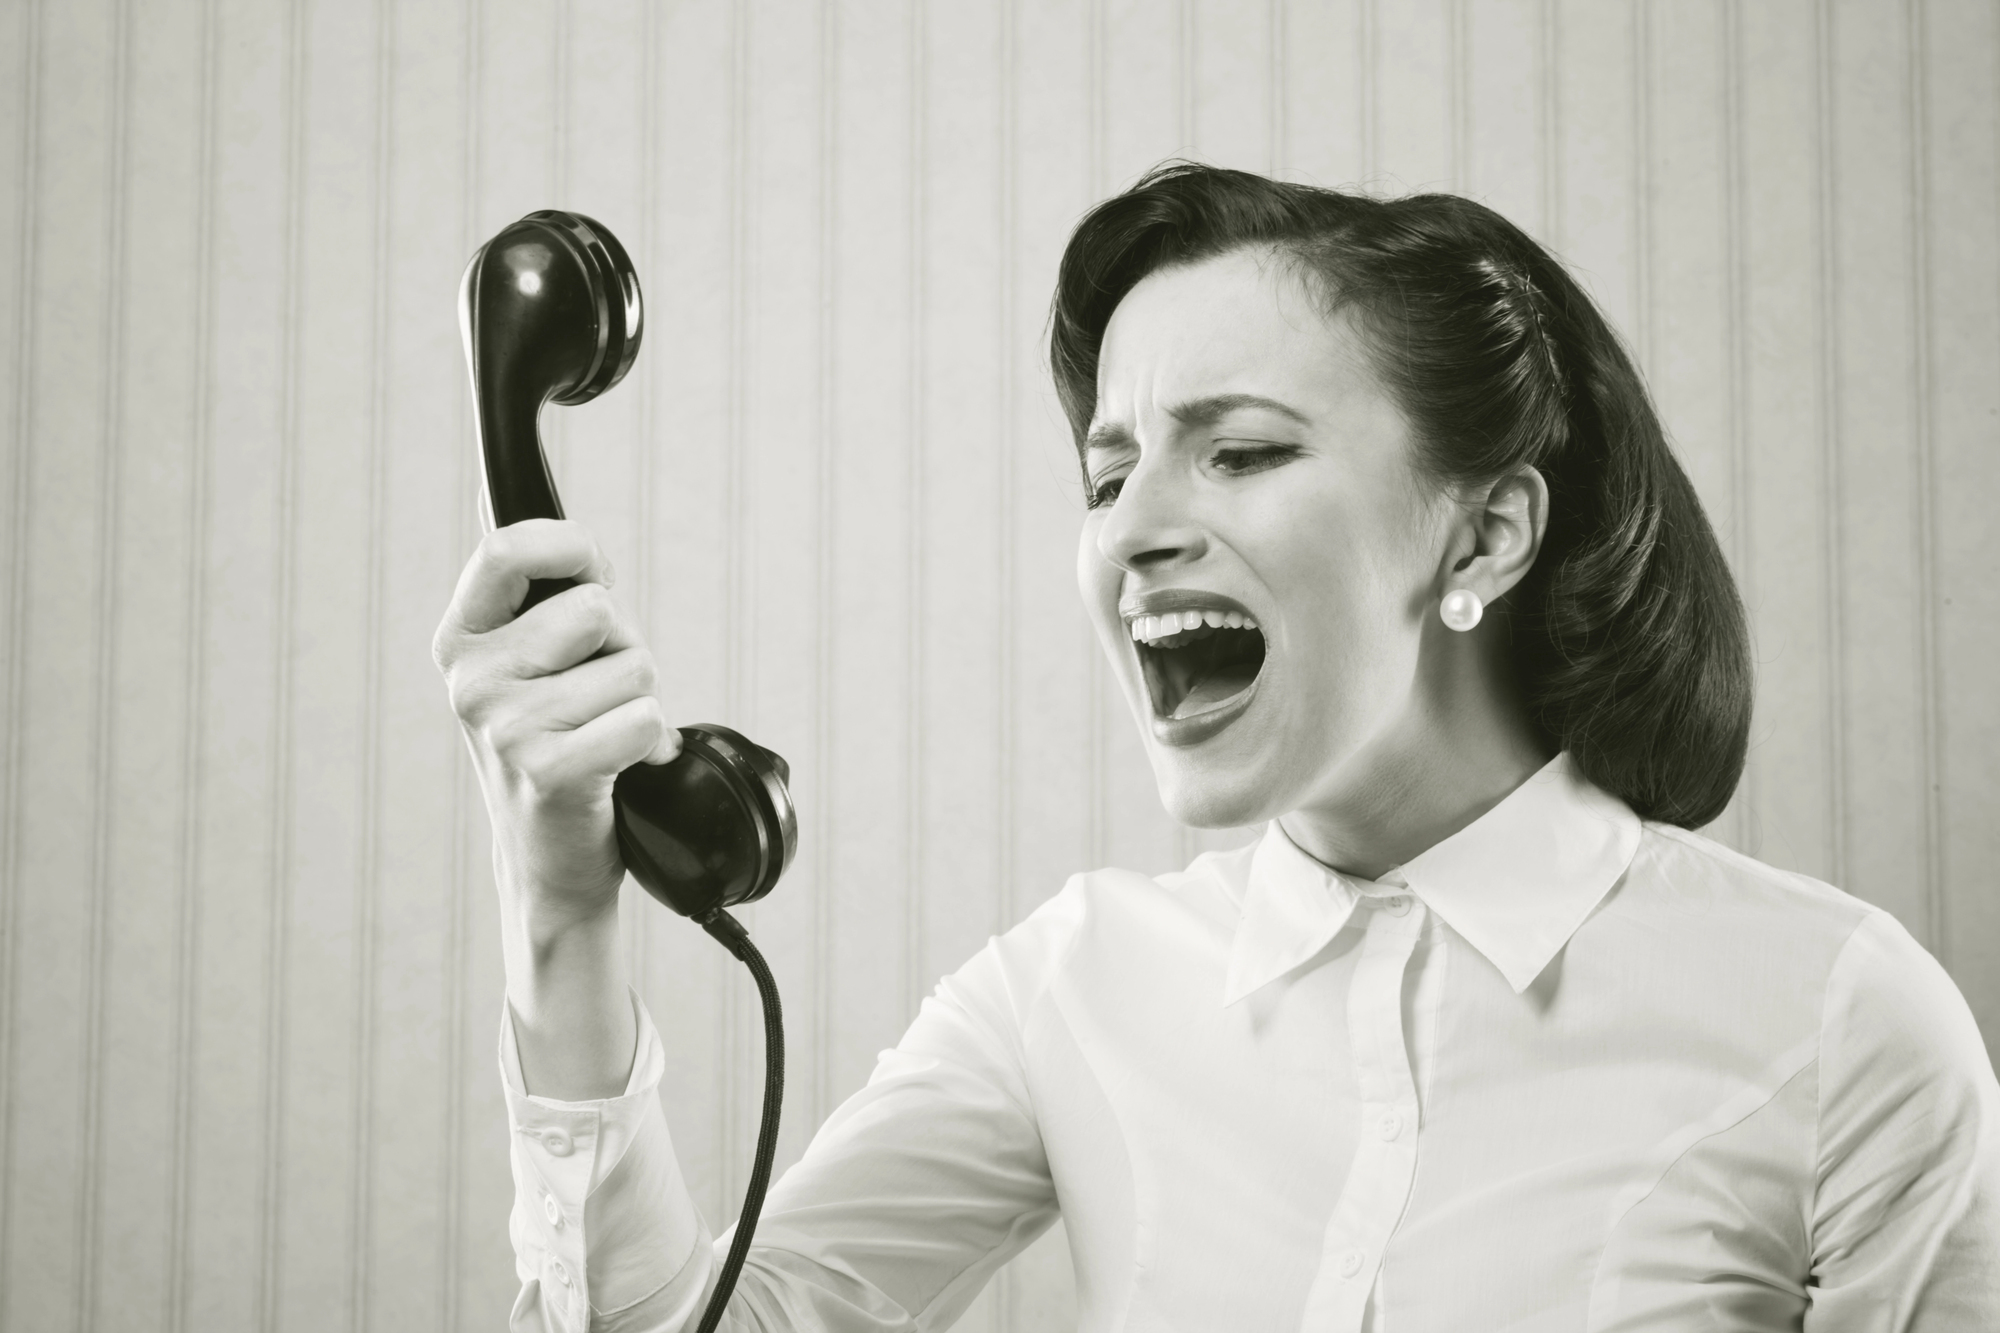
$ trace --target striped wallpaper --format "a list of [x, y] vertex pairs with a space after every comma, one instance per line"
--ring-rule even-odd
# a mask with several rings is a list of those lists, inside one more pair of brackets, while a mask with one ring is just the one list
[[[632, 250], [652, 304], [644, 349], [626, 384], [592, 405], [549, 414], [562, 493], [605, 542], [660, 655], [672, 714], [734, 723], [791, 758], [803, 825], [797, 869], [750, 917], [783, 986], [793, 1033], [785, 1160], [896, 1037], [933, 981], [1088, 865], [1165, 868], [1230, 837], [1170, 825], [1071, 591], [1077, 488], [1039, 346], [1056, 257], [1080, 210], [1172, 154], [1386, 192], [1448, 187], [1491, 202], [1562, 252], [1632, 340], [1744, 582], [1762, 673], [1749, 779], [1715, 832], [1761, 858], [1828, 878], [1891, 909], [1954, 970], [1991, 1036], [2000, 1036], [2000, 568], [1988, 515], [2000, 487], [2000, 11], [1982, 0], [856, 0], [290, 0], [8, 0], [0, 6], [0, 562], [0, 969], [0, 1329], [496, 1329], [512, 1297], [504, 1120], [493, 1059], [501, 983], [483, 813], [428, 653], [429, 636], [479, 527], [454, 292], [470, 250], [525, 210], [559, 204], [601, 218]], [[760, 1068], [749, 980], [699, 932], [638, 900], [627, 905], [634, 972], [670, 1046], [666, 1101], [695, 1192], [712, 1220], [733, 1213], [750, 1156]], [[1059, 1232], [993, 1284], [965, 1328], [1059, 1329], [1074, 1310]]]

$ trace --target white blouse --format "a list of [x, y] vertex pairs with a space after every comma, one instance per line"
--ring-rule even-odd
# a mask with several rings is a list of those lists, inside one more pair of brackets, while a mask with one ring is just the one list
[[[1085, 874], [941, 984], [903, 1038], [773, 1189], [724, 1329], [935, 1330], [949, 1326], [994, 1272], [1061, 1214], [1074, 1258], [1082, 1330], [1373, 1330], [1379, 1333], [1659, 1329], [2000, 1330], [2000, 1089], [1968, 1008], [1942, 969], [1889, 915], [1812, 879], [1772, 869], [1677, 828], [1645, 823], [1558, 758], [1477, 822], [1372, 884], [1326, 870], [1272, 827], [1258, 843], [1156, 879], [1115, 869]], [[509, 1022], [501, 1024], [517, 1197], [510, 1227], [522, 1285], [513, 1329], [693, 1330], [728, 1238], [712, 1240], [682, 1183], [656, 1093], [664, 1053], [642, 1009], [636, 1063], [624, 1097], [571, 1104], [525, 1095]]]

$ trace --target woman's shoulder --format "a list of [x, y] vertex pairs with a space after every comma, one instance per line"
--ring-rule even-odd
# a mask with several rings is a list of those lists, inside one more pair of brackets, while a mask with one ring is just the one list
[[1878, 1078], [1895, 1066], [1917, 1081], [1947, 1075], [1992, 1083], [1991, 1065], [1969, 1006], [1940, 961], [1890, 912], [1812, 876], [1771, 866], [1695, 832], [1648, 822], [1631, 872], [1648, 896], [1670, 905], [1674, 913], [1697, 915], [1733, 938], [1731, 953], [1762, 959], [1761, 972], [1796, 972], [1795, 982], [1815, 993], [1820, 1020], [1820, 1052], [1830, 1081], [1839, 1082], [1867, 1065]]
[[1795, 948], [1811, 939], [1836, 949], [1871, 915], [1885, 915], [1880, 908], [1811, 875], [1770, 865], [1700, 833], [1647, 820], [1627, 876], [1628, 886], [1643, 900], [1725, 922], [1735, 931], [1753, 936], [1773, 932]]

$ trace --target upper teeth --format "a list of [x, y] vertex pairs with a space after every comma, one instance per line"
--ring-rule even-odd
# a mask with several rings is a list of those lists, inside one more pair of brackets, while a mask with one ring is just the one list
[[1211, 628], [1258, 629], [1255, 620], [1239, 612], [1206, 609], [1171, 612], [1160, 615], [1144, 615], [1134, 618], [1131, 623], [1132, 636], [1136, 641], [1152, 642], [1206, 625]]

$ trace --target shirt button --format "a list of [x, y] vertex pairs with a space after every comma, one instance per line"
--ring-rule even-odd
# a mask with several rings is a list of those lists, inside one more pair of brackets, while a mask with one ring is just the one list
[[1376, 1129], [1380, 1138], [1386, 1141], [1393, 1141], [1400, 1135], [1403, 1125], [1402, 1117], [1393, 1110], [1380, 1116], [1376, 1124]]
[[1349, 1249], [1341, 1254], [1337, 1261], [1337, 1271], [1342, 1278], [1352, 1278], [1360, 1272], [1363, 1264], [1363, 1253], [1358, 1249]]
[[557, 1229], [561, 1228], [563, 1224], [563, 1215], [559, 1204], [552, 1195], [546, 1195], [544, 1201], [544, 1212], [551, 1226]]
[[558, 1280], [566, 1287], [571, 1286], [571, 1279], [564, 1265], [559, 1261], [552, 1261], [552, 1268]]
[[573, 1140], [567, 1131], [559, 1127], [552, 1127], [543, 1131], [541, 1137], [543, 1145], [550, 1154], [557, 1157], [567, 1157], [573, 1150]]
[[1400, 917], [1406, 914], [1410, 907], [1410, 898], [1406, 895], [1398, 894], [1390, 896], [1384, 900], [1385, 909], [1392, 915]]

